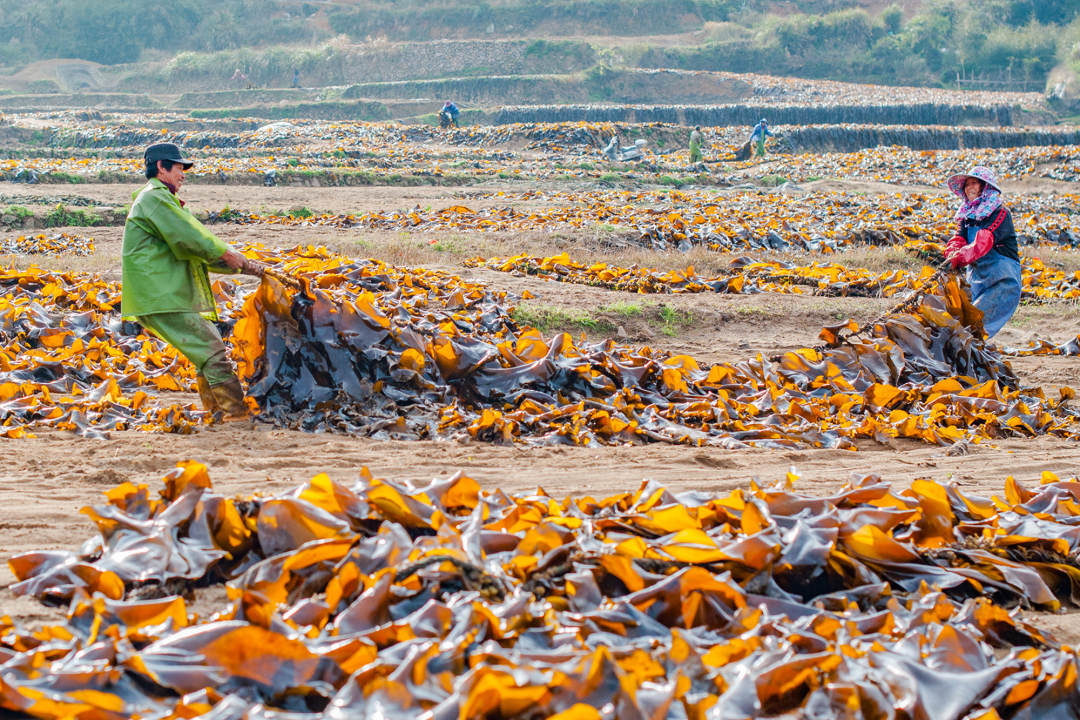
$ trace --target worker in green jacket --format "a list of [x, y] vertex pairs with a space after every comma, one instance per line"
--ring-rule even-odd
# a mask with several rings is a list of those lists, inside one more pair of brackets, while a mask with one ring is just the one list
[[702, 162], [703, 158], [701, 148], [703, 138], [699, 125], [690, 133], [689, 144], [689, 162], [693, 164]]
[[261, 275], [266, 265], [248, 259], [215, 236], [188, 211], [177, 194], [193, 161], [183, 157], [179, 147], [171, 142], [148, 146], [144, 154], [148, 182], [133, 195], [134, 201], [126, 219], [122, 255], [122, 288], [121, 311], [124, 318], [134, 320], [181, 352], [196, 368], [199, 394], [205, 409], [212, 413], [220, 412], [228, 419], [247, 417], [248, 413], [241, 384], [235, 373], [219, 331], [213, 323], [218, 317], [207, 271]]

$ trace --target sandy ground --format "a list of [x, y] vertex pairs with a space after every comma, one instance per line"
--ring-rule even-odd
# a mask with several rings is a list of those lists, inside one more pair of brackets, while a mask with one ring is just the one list
[[[66, 433], [40, 432], [36, 439], [0, 442], [0, 502], [7, 511], [0, 523], [0, 558], [36, 549], [76, 549], [94, 530], [79, 508], [102, 500], [101, 491], [125, 481], [155, 484], [178, 460], [193, 459], [207, 464], [216, 487], [229, 494], [273, 493], [285, 490], [321, 471], [340, 481], [351, 481], [365, 465], [379, 476], [420, 481], [462, 470], [487, 488], [517, 491], [542, 487], [555, 496], [584, 493], [600, 496], [633, 488], [646, 479], [658, 479], [672, 488], [727, 492], [752, 480], [777, 481], [792, 467], [801, 475], [797, 490], [828, 492], [854, 477], [874, 473], [902, 487], [917, 477], [956, 482], [967, 493], [1000, 494], [1007, 475], [1033, 485], [1045, 469], [1061, 476], [1080, 475], [1080, 443], [1046, 437], [976, 446], [967, 456], [947, 457], [943, 448], [906, 441], [885, 445], [865, 441], [858, 451], [702, 449], [661, 445], [589, 448], [533, 448], [457, 442], [384, 442], [361, 438], [306, 434], [235, 423], [206, 429], [189, 436], [120, 432], [105, 440], [85, 440]], [[464, 237], [454, 253], [435, 253], [407, 233], [376, 233], [321, 228], [215, 226], [221, 236], [234, 244], [255, 240], [271, 245], [323, 243], [339, 250], [450, 270], [519, 296], [527, 289], [534, 297], [528, 304], [585, 312], [612, 320], [623, 342], [690, 354], [702, 362], [729, 361], [815, 344], [819, 327], [852, 317], [866, 321], [888, 307], [886, 300], [762, 295], [746, 296], [714, 295], [642, 296], [463, 267], [466, 256], [544, 250], [553, 252], [574, 239], [558, 241], [550, 235]], [[335, 211], [450, 205], [480, 188], [270, 188], [191, 185], [183, 192], [190, 203], [207, 208], [285, 208], [296, 205]], [[999, 337], [1003, 344], [1022, 344], [1037, 336], [1063, 341], [1080, 333], [1075, 304], [1060, 303], [1023, 307]], [[92, 258], [44, 258], [35, 261], [45, 268], [90, 270], [117, 277], [121, 228], [70, 229], [95, 238], [98, 252]], [[1016, 358], [1012, 364], [1025, 383], [1050, 388], [1079, 384], [1080, 359]], [[120, 204], [132, 188], [124, 186], [32, 187], [0, 184], [0, 196], [62, 192]], [[0, 611], [30, 622], [58, 619], [56, 612], [0, 590]], [[1032, 615], [1063, 642], [1080, 643], [1080, 614]], [[662, 303], [677, 308], [685, 319], [673, 334], [660, 326], [654, 312]], [[604, 309], [617, 302], [639, 303], [647, 311], [629, 320]], [[686, 259], [644, 255], [633, 260], [675, 266]], [[6, 567], [0, 569], [0, 588], [14, 579]], [[721, 267], [732, 258], [708, 260]]]

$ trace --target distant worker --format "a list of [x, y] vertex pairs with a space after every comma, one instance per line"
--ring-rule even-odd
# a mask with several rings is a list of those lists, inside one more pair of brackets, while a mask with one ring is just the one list
[[297, 68], [293, 68], [292, 88], [296, 89], [300, 88], [299, 74], [299, 70]]
[[774, 134], [769, 130], [766, 119], [763, 118], [758, 124], [754, 126], [750, 139], [751, 144], [756, 143], [756, 157], [765, 157], [765, 147], [766, 137], [770, 137]]
[[618, 135], [614, 134], [611, 138], [608, 144], [603, 148], [602, 153], [609, 161], [616, 162], [619, 160], [620, 152], [620, 144]]
[[972, 301], [983, 313], [983, 325], [988, 337], [993, 337], [1013, 315], [1020, 301], [1022, 283], [1017, 241], [1011, 214], [1003, 203], [1002, 194], [994, 172], [985, 166], [975, 166], [968, 173], [955, 175], [948, 179], [947, 186], [963, 201], [955, 217], [958, 233], [947, 243], [946, 254], [954, 269], [966, 268], [966, 276], [971, 288]]
[[230, 80], [236, 84], [238, 88], [245, 89], [251, 89], [253, 86], [249, 77], [238, 68], [236, 68]]
[[452, 102], [447, 100], [440, 112], [440, 126], [445, 127], [450, 126], [459, 128], [458, 119], [460, 112], [459, 108]]
[[181, 352], [195, 366], [198, 389], [203, 407], [211, 413], [222, 412], [227, 420], [248, 416], [243, 389], [228, 358], [228, 353], [217, 327], [212, 323], [218, 319], [207, 271], [261, 276], [267, 266], [248, 259], [215, 236], [188, 211], [177, 195], [193, 162], [183, 157], [179, 147], [171, 142], [149, 146], [144, 153], [146, 184], [133, 194], [133, 203], [127, 216], [123, 239], [121, 312], [124, 319], [133, 320]]
[[689, 163], [701, 163], [703, 158], [701, 151], [702, 137], [700, 130], [700, 126], [696, 126], [690, 135], [689, 142]]

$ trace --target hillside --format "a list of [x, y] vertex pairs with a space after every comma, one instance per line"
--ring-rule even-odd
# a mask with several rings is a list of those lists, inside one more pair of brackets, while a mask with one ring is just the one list
[[[0, 74], [9, 76], [0, 87], [19, 92], [93, 90], [184, 91], [221, 87], [239, 69], [258, 87], [289, 87], [296, 71], [306, 86], [457, 77], [575, 73], [591, 68], [708, 70], [875, 82], [885, 84], [1044, 91], [1054, 67], [1069, 68], [1069, 53], [1080, 38], [1080, 4], [1072, 0], [993, 0], [975, 5], [954, 0], [887, 2], [880, 0], [813, 0], [798, 3], [757, 0], [491, 0], [487, 2], [452, 0], [437, 5], [416, 0], [225, 0], [213, 4], [192, 0], [178, 0], [168, 5], [147, 5], [128, 0], [0, 1]], [[28, 64], [60, 58], [90, 61], [111, 67], [104, 75], [64, 72], [54, 76], [24, 72]], [[363, 77], [350, 72], [356, 59], [362, 60]]]

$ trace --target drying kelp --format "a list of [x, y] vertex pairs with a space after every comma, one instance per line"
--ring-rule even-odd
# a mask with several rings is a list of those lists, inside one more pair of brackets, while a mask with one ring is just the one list
[[953, 278], [906, 313], [884, 320], [860, 340], [842, 341], [843, 333], [855, 329], [854, 323], [824, 331], [825, 347], [787, 352], [774, 361], [763, 358], [704, 367], [690, 357], [605, 343], [576, 342], [565, 333], [546, 340], [536, 329], [517, 326], [508, 306], [480, 288], [446, 275], [399, 270], [370, 261], [356, 263], [316, 253], [281, 264], [304, 284], [298, 291], [269, 278], [245, 303], [234, 331], [242, 371], [265, 419], [289, 427], [398, 438], [469, 437], [488, 441], [566, 444], [665, 442], [707, 445], [853, 447], [853, 438], [912, 437], [935, 443], [1045, 433], [1072, 436], [1077, 419], [1040, 389], [1021, 389], [1006, 361], [981, 343], [981, 317]]
[[81, 256], [92, 255], [95, 250], [94, 239], [83, 236], [64, 233], [49, 234], [24, 235], [7, 239], [0, 239], [0, 253], [7, 253], [25, 255], [58, 255], [67, 254]]
[[1080, 335], [1063, 343], [1057, 344], [1045, 339], [1037, 339], [1029, 342], [1027, 347], [1008, 347], [1002, 348], [1002, 353], [1006, 355], [1017, 356], [1047, 355], [1080, 356]]
[[744, 102], [737, 104], [709, 105], [627, 105], [605, 104], [523, 105], [504, 107], [494, 113], [491, 122], [497, 125], [513, 123], [564, 123], [568, 122], [613, 123], [666, 123], [708, 126], [735, 125], [749, 128], [762, 117], [782, 117], [786, 124], [871, 124], [958, 125], [978, 120], [1004, 125], [1011, 125], [1011, 108], [1003, 105], [997, 106], [888, 103], [844, 105], [757, 103]]
[[[231, 279], [215, 285], [221, 308], [236, 321], [233, 338], [242, 371], [266, 421], [289, 427], [393, 438], [472, 438], [485, 441], [560, 444], [667, 442], [686, 444], [851, 447], [855, 438], [911, 437], [938, 443], [1047, 432], [1071, 437], [1076, 419], [1056, 398], [1044, 397], [1039, 389], [1022, 389], [1005, 362], [980, 344], [977, 315], [952, 284], [943, 298], [926, 298], [912, 313], [887, 320], [856, 343], [838, 343], [840, 332], [825, 333], [835, 346], [795, 351], [779, 357], [703, 367], [690, 357], [608, 343], [576, 342], [565, 333], [549, 338], [516, 322], [505, 295], [445, 273], [396, 268], [373, 261], [356, 262], [312, 247], [277, 253], [254, 247], [247, 252], [273, 264], [277, 271], [301, 278], [303, 290], [283, 286], [271, 277], [246, 302]], [[86, 275], [55, 274], [32, 269], [1, 274], [0, 433], [15, 438], [37, 425], [99, 436], [111, 429], [188, 431], [206, 415], [158, 394], [191, 388], [192, 370], [172, 349], [116, 317], [117, 286]], [[825, 267], [806, 270], [823, 292], [841, 294], [893, 293], [925, 281], [927, 274], [884, 278], [871, 288]], [[798, 287], [798, 275], [778, 265], [739, 260], [726, 291]], [[716, 289], [687, 272], [650, 279], [690, 290]], [[570, 267], [555, 257], [550, 268]]]
[[[1078, 656], [1006, 608], [1020, 606], [1051, 610], [1080, 601], [1080, 482], [1046, 474], [1037, 489], [1007, 479], [1003, 497], [979, 497], [923, 479], [898, 492], [869, 475], [824, 498], [798, 493], [795, 478], [715, 496], [700, 492], [674, 493], [655, 483], [605, 498], [489, 492], [461, 473], [420, 486], [372, 477], [365, 469], [351, 486], [321, 475], [282, 495], [228, 498], [214, 492], [204, 466], [187, 461], [165, 477], [162, 491], [126, 483], [105, 493], [109, 503], [84, 510], [100, 530], [79, 552], [32, 552], [11, 559], [15, 592], [68, 606], [66, 623], [28, 631], [3, 619], [0, 708], [41, 718], [275, 718], [417, 717], [422, 718], [735, 718], [793, 716], [839, 719], [1078, 717]], [[228, 596], [197, 617], [181, 597], [224, 582]]]
[[[248, 121], [197, 121], [173, 114], [110, 115], [98, 120], [80, 119], [72, 113], [40, 113], [15, 120], [46, 134], [50, 144], [11, 148], [10, 156], [0, 160], [0, 178], [16, 182], [69, 183], [74, 175], [87, 182], [138, 181], [142, 174], [141, 149], [150, 142], [169, 140], [197, 150], [197, 163], [189, 175], [194, 183], [363, 185], [372, 184], [464, 184], [510, 179], [609, 182], [614, 178], [631, 183], [721, 185], [758, 181], [764, 172], [779, 173], [796, 182], [825, 177], [881, 180], [906, 184], [939, 184], [943, 176], [980, 164], [993, 166], [1003, 179], [1037, 176], [1075, 178], [1080, 146], [1063, 144], [1002, 149], [972, 149], [972, 143], [1047, 142], [1067, 143], [1074, 139], [1055, 129], [1024, 130], [950, 127], [925, 129], [903, 124], [903, 115], [890, 118], [887, 127], [799, 127], [800, 118], [769, 115], [791, 137], [774, 139], [775, 150], [830, 144], [848, 149], [859, 144], [896, 142], [930, 146], [964, 142], [965, 150], [917, 151], [902, 147], [876, 147], [852, 153], [838, 152], [783, 156], [782, 165], [758, 167], [758, 160], [725, 164], [690, 164], [686, 150], [687, 125], [705, 125], [705, 160], [731, 160], [760, 114], [753, 114], [745, 125], [723, 128], [685, 118], [675, 123], [654, 123], [643, 116], [630, 123], [591, 122], [529, 123], [506, 126], [475, 126], [447, 132], [428, 126], [402, 126], [396, 123], [331, 122], [303, 120], [265, 125]], [[610, 167], [600, 150], [616, 132], [624, 139], [650, 137], [642, 163]]]
[[[692, 266], [677, 270], [664, 271], [636, 266], [622, 267], [605, 262], [587, 263], [572, 260], [567, 253], [539, 258], [525, 254], [508, 257], [476, 258], [464, 261], [465, 265], [559, 281], [642, 294], [720, 293], [747, 294], [764, 292], [839, 297], [888, 297], [920, 287], [935, 272], [930, 266], [914, 271], [899, 269], [881, 272], [829, 262], [802, 263], [760, 259], [744, 256], [732, 260], [726, 272], [715, 275], [699, 275]], [[1060, 269], [1047, 267], [1040, 259], [1023, 256], [1021, 260], [1023, 275], [1022, 300], [1039, 302], [1080, 298], [1080, 272], [1069, 273]], [[903, 247], [915, 256], [942, 259], [944, 249], [942, 245], [909, 241]]]
[[602, 262], [588, 264], [572, 260], [566, 253], [554, 256], [538, 257], [523, 254], [510, 257], [478, 258], [465, 261], [465, 266], [480, 267], [554, 280], [641, 294], [694, 293], [707, 292], [741, 294], [768, 292], [827, 296], [886, 297], [917, 287], [935, 273], [928, 267], [918, 274], [898, 269], [880, 273], [861, 268], [851, 268], [835, 263], [822, 262], [803, 264], [740, 257], [732, 261], [726, 273], [707, 276], [698, 275], [692, 265], [680, 270], [663, 271], [635, 266], [621, 267]]
[[[643, 247], [654, 250], [689, 250], [697, 246], [719, 251], [790, 250], [828, 253], [853, 245], [893, 246], [913, 242], [942, 242], [955, 232], [955, 203], [947, 198], [915, 194], [866, 195], [830, 192], [791, 196], [776, 193], [764, 199], [759, 191], [727, 193], [632, 191], [534, 192], [483, 194], [485, 200], [497, 199], [500, 204], [476, 209], [457, 204], [439, 208], [414, 208], [363, 213], [251, 213], [228, 208], [206, 215], [207, 222], [301, 226], [361, 227], [373, 230], [480, 232], [512, 232], [546, 230], [567, 230], [595, 235], [600, 225], [612, 236], [604, 241], [615, 247]], [[1028, 196], [1010, 204], [1021, 245], [1045, 244], [1080, 247], [1080, 218], [1075, 211], [1080, 195]], [[548, 207], [536, 207], [537, 201], [548, 202]]]
[[119, 320], [119, 285], [85, 274], [53, 273], [34, 268], [23, 271], [0, 267], [0, 437], [21, 437], [31, 425], [70, 430], [85, 436], [102, 436], [110, 429], [136, 429], [184, 432], [203, 420], [201, 412], [194, 412], [191, 405], [163, 404], [149, 395], [158, 391], [189, 389], [194, 383], [194, 370], [171, 346]]

